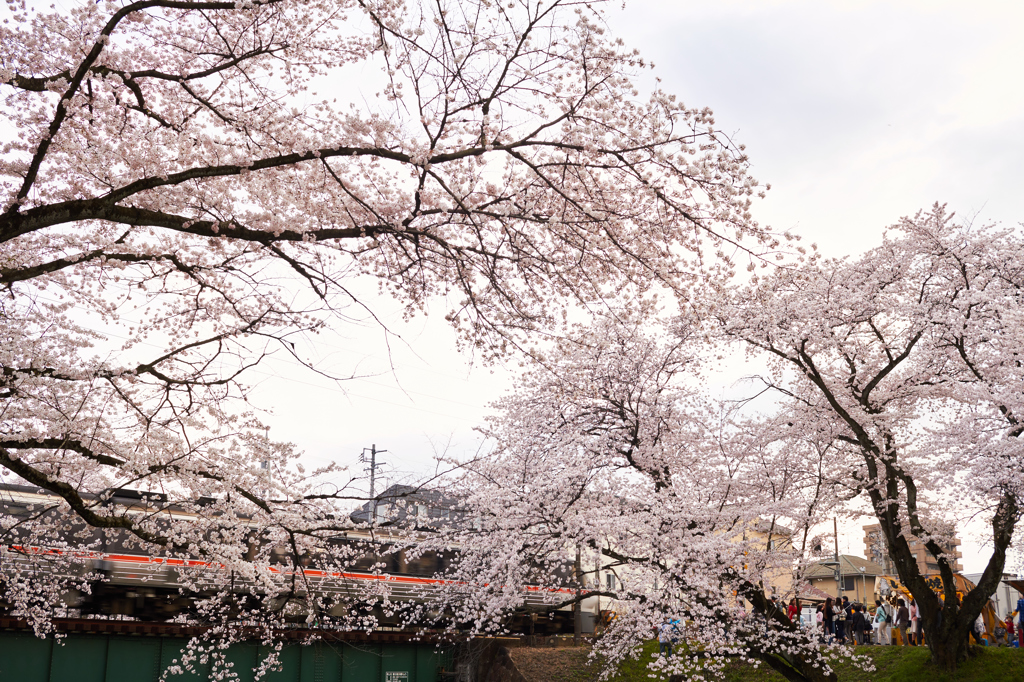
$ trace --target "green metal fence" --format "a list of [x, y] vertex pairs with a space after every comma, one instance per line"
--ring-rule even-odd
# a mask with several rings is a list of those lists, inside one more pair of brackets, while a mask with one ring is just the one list
[[[52, 638], [40, 639], [23, 632], [0, 632], [0, 682], [156, 682], [165, 669], [181, 656], [187, 640], [183, 638], [71, 634], [56, 641]], [[451, 669], [451, 652], [426, 644], [399, 644], [322, 642], [307, 646], [287, 645], [280, 654], [280, 669], [269, 673], [263, 679], [269, 682], [437, 682], [441, 668]], [[243, 643], [232, 645], [227, 652], [227, 660], [233, 663], [232, 671], [240, 682], [252, 682], [255, 670], [267, 655], [270, 648], [256, 644]], [[195, 682], [209, 679], [210, 666], [206, 665], [199, 674], [167, 675], [168, 682]]]

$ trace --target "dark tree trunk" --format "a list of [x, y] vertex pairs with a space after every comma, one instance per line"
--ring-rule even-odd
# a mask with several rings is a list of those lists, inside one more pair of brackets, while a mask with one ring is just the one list
[[952, 672], [956, 670], [960, 663], [967, 659], [968, 651], [968, 646], [966, 637], [959, 636], [954, 633], [948, 633], [943, 639], [942, 635], [935, 637], [927, 636], [928, 644], [933, 662], [943, 670]]
[[757, 657], [791, 682], [837, 682], [837, 675], [833, 672], [827, 676], [821, 667], [815, 667], [799, 656], [784, 656], [780, 654], [761, 654]]
[[[876, 514], [886, 537], [889, 555], [894, 561], [900, 579], [914, 597], [919, 608], [927, 643], [934, 663], [946, 671], [952, 672], [968, 657], [970, 633], [976, 620], [997, 588], [1005, 565], [1006, 554], [1019, 514], [1014, 495], [1005, 492], [1000, 500], [992, 520], [993, 538], [993, 553], [977, 585], [964, 596], [962, 603], [958, 603], [953, 570], [941, 547], [933, 540], [926, 541], [926, 546], [937, 559], [943, 584], [943, 598], [939, 598], [923, 576], [904, 536], [899, 519], [891, 503], [876, 504], [875, 508], [889, 512]], [[911, 505], [911, 523], [916, 533], [921, 531], [915, 505]]]
[[[874, 400], [873, 390], [909, 361], [919, 343], [934, 343], [933, 332], [945, 337], [937, 347], [955, 349], [964, 364], [949, 375], [956, 382], [975, 383], [997, 397], [1004, 388], [1002, 376], [986, 377], [984, 371], [987, 361], [978, 362], [971, 354], [984, 352], [990, 347], [969, 345], [966, 330], [970, 325], [935, 326], [935, 318], [922, 319], [888, 340], [871, 319], [860, 319], [860, 313], [850, 316], [851, 328], [871, 332], [889, 360], [874, 372], [860, 373], [870, 365], [858, 359], [860, 348], [846, 345], [845, 337], [836, 336], [836, 349], [849, 365], [842, 378], [833, 384], [826, 345], [820, 347], [826, 364], [817, 364], [818, 342], [814, 335], [791, 338], [784, 333], [777, 344], [772, 332], [755, 325], [728, 329], [727, 333], [768, 352], [795, 368], [825, 399], [820, 408], [807, 401], [810, 411], [821, 409], [823, 417], [847, 430], [837, 440], [858, 449], [866, 469], [859, 478], [859, 490], [866, 492], [885, 539], [887, 554], [894, 562], [899, 579], [916, 600], [934, 663], [951, 672], [969, 653], [967, 640], [971, 627], [998, 586], [1015, 526], [1022, 515], [1013, 478], [992, 489], [998, 502], [992, 519], [992, 555], [978, 584], [958, 603], [954, 581], [955, 562], [922, 521], [917, 478], [901, 464], [900, 438], [885, 423], [895, 403]], [[907, 538], [919, 538], [938, 563], [943, 586], [943, 597], [937, 596], [921, 572]], [[986, 405], [999, 411], [1005, 421], [1007, 439], [1024, 437], [1024, 417], [1019, 417], [1011, 406], [989, 401]], [[956, 256], [957, 276], [964, 280], [954, 288], [954, 293], [970, 288], [972, 274]], [[880, 290], [865, 291], [870, 298], [880, 294]], [[808, 289], [808, 303], [818, 295]], [[918, 386], [934, 383], [930, 378]], [[995, 267], [995, 260], [982, 267]]]
[[[836, 682], [838, 676], [833, 672], [826, 675], [822, 669], [799, 654], [785, 654], [774, 651], [764, 651], [752, 645], [748, 653], [752, 656], [762, 661], [791, 682]], [[779, 608], [765, 596], [763, 589], [749, 582], [741, 584], [740, 592], [753, 606], [758, 618], [764, 618], [766, 627], [781, 630], [796, 631], [798, 626], [789, 619], [784, 609]]]

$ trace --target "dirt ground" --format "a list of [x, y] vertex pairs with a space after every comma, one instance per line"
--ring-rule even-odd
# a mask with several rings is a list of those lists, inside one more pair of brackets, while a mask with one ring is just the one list
[[587, 666], [587, 658], [590, 652], [589, 647], [571, 648], [511, 648], [509, 652], [518, 669], [529, 682], [587, 682], [597, 677], [596, 665]]

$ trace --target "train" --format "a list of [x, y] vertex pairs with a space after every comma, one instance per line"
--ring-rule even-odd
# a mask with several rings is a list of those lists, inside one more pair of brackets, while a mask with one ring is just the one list
[[[120, 539], [117, 531], [97, 534], [96, 548], [85, 551], [64, 547], [30, 545], [9, 532], [0, 545], [0, 614], [10, 614], [15, 607], [7, 592], [8, 584], [17, 577], [48, 570], [64, 572], [68, 585], [59, 599], [67, 616], [202, 624], [208, 617], [201, 606], [229, 585], [236, 617], [247, 611], [271, 611], [282, 621], [306, 625], [323, 620], [325, 627], [357, 627], [370, 622], [372, 628], [432, 627], [444, 619], [431, 606], [432, 598], [455, 584], [443, 576], [458, 556], [457, 550], [409, 554], [396, 536], [357, 528], [338, 533], [331, 543], [339, 547], [347, 545], [352, 558], [341, 571], [323, 567], [314, 557], [294, 557], [282, 547], [270, 547], [268, 572], [281, 589], [270, 592], [246, 577], [223, 576], [224, 567], [196, 558], [174, 558], [146, 554]], [[526, 589], [522, 607], [505, 620], [504, 632], [543, 636], [573, 633], [575, 625], [572, 606], [551, 607], [553, 602], [564, 601], [575, 593], [567, 588], [532, 586]], [[11, 519], [25, 519], [41, 506], [60, 501], [54, 493], [32, 486], [0, 483], [0, 512]], [[105, 494], [104, 504], [140, 510], [167, 498], [156, 494], [118, 488]], [[311, 600], [324, 607], [311, 614]], [[587, 629], [592, 631], [593, 618], [587, 618]]]

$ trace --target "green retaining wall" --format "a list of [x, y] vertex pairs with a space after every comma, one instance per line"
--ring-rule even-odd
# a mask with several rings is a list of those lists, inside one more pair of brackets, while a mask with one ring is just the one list
[[[0, 632], [0, 682], [157, 682], [161, 674], [175, 659], [179, 659], [187, 640], [182, 638], [106, 635], [71, 634], [56, 641], [52, 638], [40, 639], [24, 632]], [[427, 644], [393, 644], [323, 642], [307, 646], [286, 645], [280, 655], [281, 668], [262, 677], [266, 682], [437, 682], [440, 668], [451, 669], [451, 653]], [[254, 678], [254, 669], [266, 658], [269, 648], [255, 643], [234, 644], [228, 649], [227, 657], [239, 682], [251, 682]], [[167, 675], [167, 682], [196, 682], [210, 679], [208, 664], [200, 674]]]

